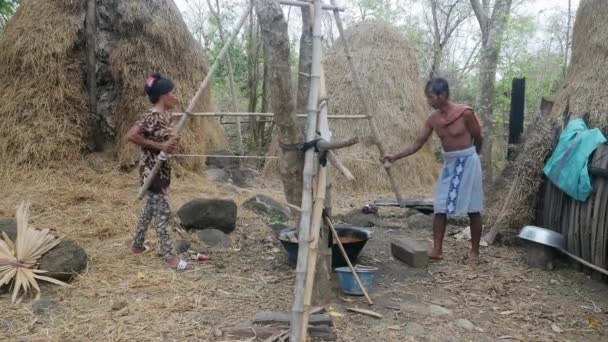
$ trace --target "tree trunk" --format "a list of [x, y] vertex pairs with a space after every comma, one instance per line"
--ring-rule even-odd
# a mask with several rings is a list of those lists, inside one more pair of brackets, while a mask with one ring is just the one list
[[495, 80], [498, 58], [497, 49], [493, 48], [482, 47], [480, 58], [479, 90], [477, 95], [478, 111], [482, 114], [483, 120], [484, 144], [482, 152], [482, 158], [485, 181], [491, 184], [493, 178], [492, 165], [492, 147], [494, 131], [493, 126], [493, 107], [495, 95]]
[[312, 60], [312, 24], [311, 11], [309, 7], [303, 6], [301, 8], [302, 22], [302, 33], [300, 38], [299, 67], [298, 84], [296, 109], [297, 113], [306, 113], [307, 107], [310, 84], [310, 76]]
[[[292, 96], [291, 71], [289, 63], [290, 51], [290, 45], [286, 22], [281, 7], [277, 1], [269, 0], [255, 0], [255, 6], [265, 48], [267, 52], [267, 63], [270, 80], [270, 91], [272, 95], [271, 104], [274, 114], [275, 123], [278, 129], [278, 139], [281, 144], [294, 144], [303, 142], [303, 133], [297, 121], [294, 97]], [[286, 198], [289, 203], [299, 206], [302, 198], [302, 185], [303, 155], [298, 151], [282, 151], [279, 168]]]

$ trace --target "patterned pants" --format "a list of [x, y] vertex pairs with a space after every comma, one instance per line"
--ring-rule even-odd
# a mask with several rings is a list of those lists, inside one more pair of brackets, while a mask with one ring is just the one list
[[148, 192], [147, 196], [146, 203], [136, 225], [134, 241], [133, 246], [140, 249], [144, 249], [145, 236], [149, 225], [153, 221], [156, 228], [158, 244], [161, 255], [166, 259], [170, 259], [174, 257], [171, 240], [169, 234], [169, 227], [170, 209], [168, 201], [168, 196], [164, 194], [159, 194]]

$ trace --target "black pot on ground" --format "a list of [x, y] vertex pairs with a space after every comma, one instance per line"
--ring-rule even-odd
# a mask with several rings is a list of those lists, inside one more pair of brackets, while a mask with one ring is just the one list
[[[371, 236], [371, 232], [367, 228], [342, 225], [336, 225], [335, 228], [349, 259], [354, 266], [360, 253]], [[297, 241], [293, 241], [290, 237], [297, 236], [295, 228], [290, 228], [282, 231], [279, 235], [279, 240], [285, 249], [288, 259], [289, 264], [293, 267], [297, 266], [298, 246]], [[337, 243], [332, 244], [332, 268], [342, 267], [347, 266], [346, 260], [344, 259]]]

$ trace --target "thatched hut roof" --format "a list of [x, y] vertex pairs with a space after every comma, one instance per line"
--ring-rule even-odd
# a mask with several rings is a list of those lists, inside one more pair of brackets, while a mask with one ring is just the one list
[[[373, 116], [384, 143], [390, 151], [396, 152], [414, 141], [418, 129], [421, 128], [430, 110], [426, 103], [414, 48], [398, 30], [383, 21], [370, 20], [358, 23], [346, 30], [345, 34], [350, 44], [363, 89], [369, 99]], [[378, 151], [374, 144], [367, 120], [330, 120], [330, 126], [334, 139], [339, 140], [359, 136], [360, 143], [352, 147], [338, 151], [344, 163], [357, 179], [353, 184], [336, 174], [333, 178], [335, 187], [341, 190], [351, 190], [359, 192], [390, 192], [391, 186], [379, 160]], [[340, 38], [324, 55], [324, 70], [329, 101], [329, 114], [334, 115], [366, 115], [352, 84], [350, 71]], [[439, 167], [429, 143], [417, 154], [394, 164], [393, 171], [401, 188], [404, 193], [417, 193], [428, 195], [432, 190], [439, 172]], [[274, 166], [270, 162], [266, 171]]]
[[[85, 21], [86, 1], [68, 0], [51, 0], [45, 1], [25, 0], [7, 26], [0, 39], [0, 156], [4, 165], [11, 164], [17, 167], [37, 167], [62, 164], [67, 165], [92, 150], [108, 151], [123, 164], [130, 164], [134, 159], [135, 149], [122, 138], [125, 132], [139, 114], [149, 106], [143, 92], [143, 81], [149, 73], [156, 71], [166, 74], [175, 81], [181, 104], [184, 108], [207, 73], [204, 53], [189, 33], [179, 11], [173, 1], [129, 1], [109, 0], [97, 3], [95, 24], [92, 32], [95, 39], [95, 61], [87, 60], [87, 48], [94, 45], [87, 35]], [[216, 120], [197, 120], [190, 123], [181, 141], [190, 153], [204, 153], [208, 147], [223, 146], [227, 142], [222, 128]], [[96, 71], [96, 106], [91, 108], [89, 100], [90, 85], [86, 76], [91, 67]], [[199, 103], [197, 110], [204, 111], [212, 110], [211, 98], [208, 93]], [[104, 146], [93, 146], [93, 133], [104, 142]]]
[[488, 222], [494, 224], [512, 187], [513, 187], [511, 199], [506, 205], [500, 225], [501, 231], [511, 235], [534, 220], [540, 197], [540, 189], [542, 182], [544, 165], [556, 142], [555, 129], [563, 126], [568, 118], [582, 117], [585, 113], [589, 113], [589, 126], [600, 128], [604, 134], [608, 134], [608, 103], [603, 90], [608, 74], [608, 30], [604, 24], [608, 19], [608, 2], [601, 0], [582, 0], [578, 9], [573, 31], [572, 57], [568, 68], [567, 75], [557, 93], [552, 99], [554, 103], [549, 115], [539, 121], [535, 128], [527, 132], [524, 143], [516, 160], [510, 164], [504, 178], [493, 192], [490, 208]]

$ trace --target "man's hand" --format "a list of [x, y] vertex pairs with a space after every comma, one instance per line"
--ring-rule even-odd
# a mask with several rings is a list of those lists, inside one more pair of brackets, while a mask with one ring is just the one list
[[168, 153], [172, 153], [176, 151], [178, 146], [178, 144], [177, 139], [173, 138], [172, 138], [168, 140], [162, 143], [161, 143], [160, 147], [161, 151]]
[[383, 157], [382, 161], [383, 163], [390, 162], [388, 163], [392, 163], [396, 160], [395, 155], [387, 154]]

